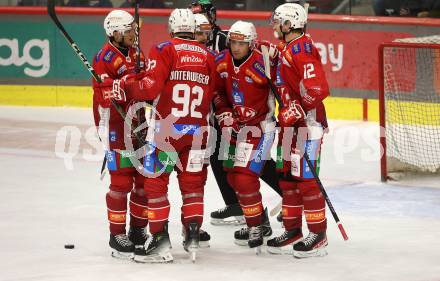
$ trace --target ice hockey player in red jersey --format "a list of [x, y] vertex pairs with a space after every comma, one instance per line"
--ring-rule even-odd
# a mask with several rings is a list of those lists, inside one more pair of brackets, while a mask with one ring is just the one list
[[151, 100], [156, 113], [154, 119], [150, 124], [147, 138], [150, 149], [145, 156], [144, 165], [146, 172], [146, 178], [144, 184], [145, 190], [148, 200], [148, 214], [150, 230], [152, 237], [146, 243], [146, 250], [143, 256], [136, 256], [134, 261], [143, 262], [169, 262], [173, 260], [170, 250], [170, 242], [167, 226], [170, 209], [170, 205], [167, 195], [170, 172], [176, 171], [183, 202], [181, 219], [184, 227], [184, 249], [190, 253], [194, 262], [201, 237], [200, 229], [203, 220], [204, 198], [204, 188], [207, 177], [207, 167], [205, 163], [207, 139], [209, 130], [208, 121], [211, 110], [211, 105], [215, 92], [215, 82], [217, 75], [215, 67], [214, 55], [203, 45], [194, 40], [194, 36], [196, 25], [193, 13], [188, 9], [175, 9], [171, 14], [169, 20], [169, 30], [172, 37], [169, 41], [163, 42], [150, 49], [147, 70], [145, 76], [134, 83], [126, 83], [122, 80], [120, 84], [127, 96], [136, 100]]
[[[280, 40], [285, 41], [285, 46], [280, 55], [277, 70], [277, 89], [284, 106], [278, 114], [278, 119], [282, 128], [278, 146], [278, 153], [279, 167], [282, 175], [279, 183], [283, 193], [282, 208], [285, 231], [282, 235], [267, 242], [269, 252], [277, 253], [282, 252], [281, 248], [284, 246], [293, 247], [293, 255], [298, 258], [327, 255], [325, 248], [327, 244], [326, 227], [325, 200], [314, 177], [303, 156], [305, 150], [314, 167], [313, 169], [319, 170], [320, 152], [323, 134], [327, 127], [327, 123], [325, 109], [322, 101], [329, 95], [329, 89], [319, 54], [310, 37], [304, 33], [303, 29], [307, 21], [307, 13], [301, 5], [293, 3], [286, 3], [277, 7], [273, 14], [271, 22], [274, 30]], [[302, 230], [302, 212], [304, 212], [309, 232], [308, 236], [303, 239]]]
[[[103, 142], [106, 151], [107, 165], [110, 175], [110, 186], [106, 198], [107, 209], [110, 226], [110, 238], [109, 245], [113, 250], [112, 255], [116, 257], [127, 258], [133, 257], [135, 245], [143, 245], [147, 237], [146, 227], [148, 222], [147, 217], [147, 203], [143, 187], [144, 178], [132, 165], [130, 159], [131, 151], [127, 150], [124, 141], [124, 120], [111, 104], [112, 90], [108, 86], [114, 80], [135, 72], [136, 62], [136, 49], [132, 46], [135, 42], [135, 25], [133, 17], [127, 12], [122, 10], [113, 10], [106, 17], [104, 21], [104, 28], [109, 40], [96, 55], [93, 64], [94, 69], [104, 82], [102, 83], [93, 82], [94, 95], [93, 100], [93, 109], [95, 124], [98, 128], [100, 138]], [[127, 197], [130, 193], [129, 207], [130, 211], [130, 229], [127, 237], [126, 231]], [[140, 53], [140, 68], [144, 69], [144, 55]], [[120, 104], [124, 110], [129, 107], [128, 103]]]
[[218, 88], [218, 94], [215, 99], [216, 117], [222, 130], [222, 135], [225, 136], [225, 128], [232, 129], [233, 133], [229, 150], [228, 159], [224, 161], [228, 181], [237, 194], [248, 227], [235, 232], [235, 240], [237, 244], [259, 249], [263, 242], [263, 236], [270, 236], [272, 232], [267, 215], [264, 211], [260, 189], [259, 176], [265, 164], [265, 160], [270, 159], [270, 149], [273, 143], [276, 123], [274, 117], [275, 102], [266, 79], [262, 55], [256, 48], [257, 33], [254, 25], [250, 22], [238, 21], [231, 26], [228, 35], [229, 50], [222, 51], [216, 58], [218, 72], [221, 78]]

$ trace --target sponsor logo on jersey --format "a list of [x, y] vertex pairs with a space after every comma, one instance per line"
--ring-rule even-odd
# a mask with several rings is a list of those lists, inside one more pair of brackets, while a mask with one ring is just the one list
[[221, 78], [227, 78], [228, 77], [228, 73], [226, 72], [221, 72], [220, 75]]
[[110, 62], [112, 61], [113, 57], [115, 54], [116, 53], [111, 50], [107, 50], [104, 55], [103, 60], [106, 62]]
[[252, 71], [250, 69], [246, 69], [245, 73], [255, 82], [259, 84], [263, 84], [264, 80], [260, 78], [262, 77], [256, 74]]
[[103, 50], [102, 49], [96, 54], [95, 58], [95, 62], [98, 62], [100, 58], [101, 54]]
[[200, 125], [194, 124], [174, 124], [175, 133], [179, 134], [192, 135], [198, 135], [200, 132]]
[[252, 77], [251, 79], [249, 76], [245, 76], [245, 81], [249, 83], [253, 83]]
[[107, 166], [109, 171], [116, 171], [117, 169], [116, 159], [116, 155], [115, 151], [107, 151], [106, 156], [107, 154]]
[[117, 133], [114, 131], [110, 131], [109, 136], [110, 143], [111, 142], [116, 142], [117, 138]]
[[220, 72], [228, 70], [227, 69], [227, 63], [225, 62], [221, 62], [223, 63], [218, 64], [216, 69], [218, 73], [219, 72], [220, 74]]
[[199, 46], [190, 44], [177, 44], [179, 45], [174, 45], [175, 50], [178, 51], [190, 51], [200, 53], [206, 56], [207, 54], [207, 50]]
[[307, 42], [305, 42], [304, 45], [304, 49], [306, 53], [312, 53], [312, 44]]
[[246, 122], [250, 120], [256, 116], [257, 112], [252, 108], [240, 105], [235, 105], [234, 108], [235, 113], [239, 116], [240, 116], [240, 121], [242, 122]]
[[119, 75], [121, 75], [127, 70], [127, 66], [126, 65], [122, 65], [117, 71], [118, 76]]
[[262, 76], [264, 77], [265, 75], [264, 67], [260, 62], [256, 61], [253, 65], [254, 66], [252, 66], [254, 70]]
[[207, 57], [202, 54], [194, 52], [183, 51], [179, 51], [177, 52], [178, 56], [176, 67], [179, 68], [190, 66], [205, 66], [206, 64], [206, 58]]
[[121, 57], [117, 57], [115, 60], [113, 66], [114, 64], [114, 68], [118, 68], [123, 62], [122, 58]]
[[297, 54], [301, 52], [301, 48], [300, 43], [296, 43], [298, 44], [294, 44], [291, 49], [293, 54]]
[[244, 97], [242, 92], [237, 91], [233, 91], [232, 93], [232, 97], [234, 102], [234, 104], [238, 105], [242, 105], [244, 102]]
[[156, 48], [161, 51], [164, 47], [169, 45], [172, 43], [169, 41], [164, 41], [166, 42], [162, 42], [157, 45]]

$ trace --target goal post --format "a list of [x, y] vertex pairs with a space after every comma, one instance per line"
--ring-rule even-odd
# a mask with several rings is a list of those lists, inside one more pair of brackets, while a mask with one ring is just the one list
[[381, 180], [386, 181], [390, 178], [395, 179], [408, 174], [418, 174], [423, 173], [440, 174], [440, 36], [430, 36], [426, 37], [400, 39], [390, 42], [381, 44], [379, 48], [379, 109], [381, 132], [380, 142], [382, 147], [381, 166]]

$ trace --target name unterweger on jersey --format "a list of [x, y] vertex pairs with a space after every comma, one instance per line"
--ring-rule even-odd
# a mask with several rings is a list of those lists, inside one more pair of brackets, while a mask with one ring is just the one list
[[171, 71], [170, 78], [169, 80], [173, 80], [190, 81], [200, 83], [206, 85], [208, 85], [210, 76], [202, 74], [197, 72], [187, 71]]

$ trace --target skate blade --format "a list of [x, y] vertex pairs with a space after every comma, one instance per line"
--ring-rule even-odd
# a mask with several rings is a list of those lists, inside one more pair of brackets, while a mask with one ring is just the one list
[[202, 248], [210, 248], [210, 244], [209, 241], [199, 241], [199, 247]]
[[192, 263], [195, 263], [196, 261], [196, 259], [197, 251], [190, 251], [190, 253], [189, 251]]
[[166, 253], [159, 255], [160, 254], [144, 256], [139, 255], [135, 255], [133, 259], [135, 262], [140, 263], [172, 263], [173, 261], [173, 256], [170, 254], [172, 253]]
[[254, 248], [255, 252], [255, 253], [257, 256], [261, 255], [261, 246], [258, 246]]
[[[234, 243], [239, 246], [248, 246], [248, 240], [242, 240], [234, 239]], [[265, 245], [268, 239], [269, 241], [270, 236], [263, 236], [263, 242]]]
[[234, 243], [239, 246], [248, 246], [248, 240], [240, 240], [234, 239]]
[[320, 249], [315, 249], [307, 252], [295, 251], [293, 251], [293, 256], [298, 259], [316, 257], [323, 257], [327, 255], [329, 255], [328, 254], [325, 248], [318, 248]]
[[134, 258], [134, 253], [132, 252], [121, 252], [113, 250], [111, 253], [111, 256], [114, 258], [124, 260], [130, 260]]
[[267, 246], [267, 252], [274, 255], [293, 255], [293, 245], [291, 244], [288, 245], [280, 247], [275, 247]]
[[234, 217], [230, 217], [223, 219], [219, 219], [211, 218], [210, 224], [217, 226], [225, 226], [230, 225], [237, 226], [246, 224], [245, 220], [243, 216], [236, 216]]

